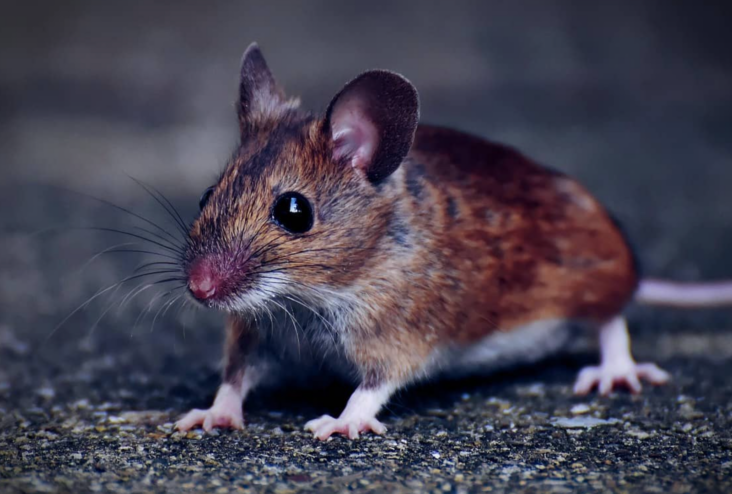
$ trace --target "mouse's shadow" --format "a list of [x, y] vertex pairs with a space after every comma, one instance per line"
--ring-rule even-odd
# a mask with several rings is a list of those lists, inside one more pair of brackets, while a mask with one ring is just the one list
[[[537, 383], [545, 385], [571, 385], [578, 370], [584, 365], [590, 365], [596, 357], [589, 354], [559, 355], [534, 364], [520, 366], [486, 374], [479, 374], [458, 378], [438, 378], [414, 384], [396, 394], [390, 401], [384, 412], [383, 417], [395, 417], [417, 414], [436, 409], [450, 410], [467, 395], [514, 397], [516, 388]], [[292, 416], [318, 416], [326, 413], [335, 416], [341, 412], [356, 385], [330, 375], [325, 375], [306, 382], [301, 380], [284, 378], [276, 384], [256, 390], [247, 400], [246, 411], [249, 416], [265, 416], [274, 412]], [[212, 373], [205, 380], [209, 395], [203, 401], [211, 404], [219, 377]], [[182, 397], [192, 407], [201, 406], [203, 397], [191, 395]]]

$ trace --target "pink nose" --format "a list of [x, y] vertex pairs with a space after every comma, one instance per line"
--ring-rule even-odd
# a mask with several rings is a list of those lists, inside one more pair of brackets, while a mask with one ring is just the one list
[[217, 286], [217, 280], [209, 263], [204, 260], [194, 264], [190, 271], [188, 285], [191, 292], [196, 299], [203, 301], [210, 299], [215, 295]]

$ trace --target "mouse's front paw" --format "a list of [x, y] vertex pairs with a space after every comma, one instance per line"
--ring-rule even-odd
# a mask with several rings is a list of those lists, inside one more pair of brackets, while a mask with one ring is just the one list
[[176, 430], [187, 431], [195, 427], [200, 425], [206, 432], [210, 432], [214, 428], [223, 428], [242, 429], [244, 424], [243, 419], [243, 414], [239, 405], [238, 410], [231, 408], [224, 409], [214, 406], [206, 410], [194, 409], [189, 412], [175, 423]]
[[193, 409], [178, 420], [175, 424], [175, 428], [181, 431], [187, 431], [199, 425], [207, 432], [211, 432], [214, 427], [237, 429], [244, 429], [244, 417], [241, 411], [235, 412], [232, 410], [217, 410], [215, 406], [205, 410]]
[[599, 366], [591, 366], [583, 368], [580, 372], [574, 386], [574, 393], [578, 395], [584, 395], [590, 392], [596, 386], [600, 394], [606, 396], [619, 385], [627, 388], [633, 393], [638, 393], [642, 390], [641, 379], [655, 385], [660, 385], [665, 383], [670, 379], [670, 375], [653, 363], [638, 363], [631, 362], [603, 364]]
[[200, 425], [206, 432], [210, 432], [214, 427], [225, 428], [242, 429], [244, 423], [243, 419], [242, 402], [241, 395], [236, 393], [234, 389], [228, 385], [222, 385], [211, 408], [205, 410], [193, 409], [175, 423], [175, 427], [181, 431], [187, 431], [195, 427]]
[[306, 423], [305, 430], [313, 432], [314, 436], [320, 440], [325, 440], [335, 433], [339, 433], [344, 435], [351, 439], [357, 439], [362, 432], [371, 431], [377, 434], [382, 434], [386, 431], [386, 427], [374, 417], [363, 419], [354, 417], [335, 418], [327, 414]]

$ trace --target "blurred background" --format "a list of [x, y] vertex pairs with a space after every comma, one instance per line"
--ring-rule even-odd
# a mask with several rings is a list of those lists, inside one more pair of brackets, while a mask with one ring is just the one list
[[[301, 95], [305, 106], [320, 111], [345, 82], [367, 68], [386, 68], [405, 74], [420, 90], [423, 121], [457, 127], [516, 147], [537, 160], [578, 177], [619, 217], [636, 246], [647, 273], [685, 279], [732, 277], [732, 43], [730, 2], [633, 1], [610, 3], [536, 0], [522, 1], [201, 2], [69, 1], [63, 2], [3, 2], [0, 35], [0, 357], [11, 364], [0, 365], [0, 397], [59, 375], [98, 376], [103, 368], [118, 376], [121, 369], [147, 383], [157, 370], [182, 372], [216, 364], [221, 333], [218, 314], [184, 311], [178, 304], [152, 324], [159, 303], [148, 290], [119, 309], [115, 305], [128, 290], [101, 295], [54, 332], [56, 325], [92, 295], [130, 272], [145, 256], [130, 254], [93, 255], [130, 239], [109, 233], [72, 230], [73, 226], [91, 225], [130, 229], [138, 220], [71, 190], [100, 197], [163, 223], [167, 214], [129, 175], [159, 188], [189, 219], [196, 211], [199, 194], [216, 179], [238, 139], [234, 106], [240, 56], [250, 42], [258, 40], [275, 75], [290, 94]], [[700, 326], [712, 331], [730, 329], [730, 312], [633, 311], [633, 331], [643, 336]], [[165, 385], [150, 390], [159, 393], [164, 407]]]

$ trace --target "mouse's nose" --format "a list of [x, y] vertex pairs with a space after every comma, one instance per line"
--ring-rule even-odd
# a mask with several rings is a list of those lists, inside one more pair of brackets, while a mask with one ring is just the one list
[[201, 301], [207, 300], [213, 297], [216, 293], [218, 281], [212, 268], [209, 262], [202, 260], [195, 263], [191, 268], [189, 274], [188, 287], [195, 298]]

